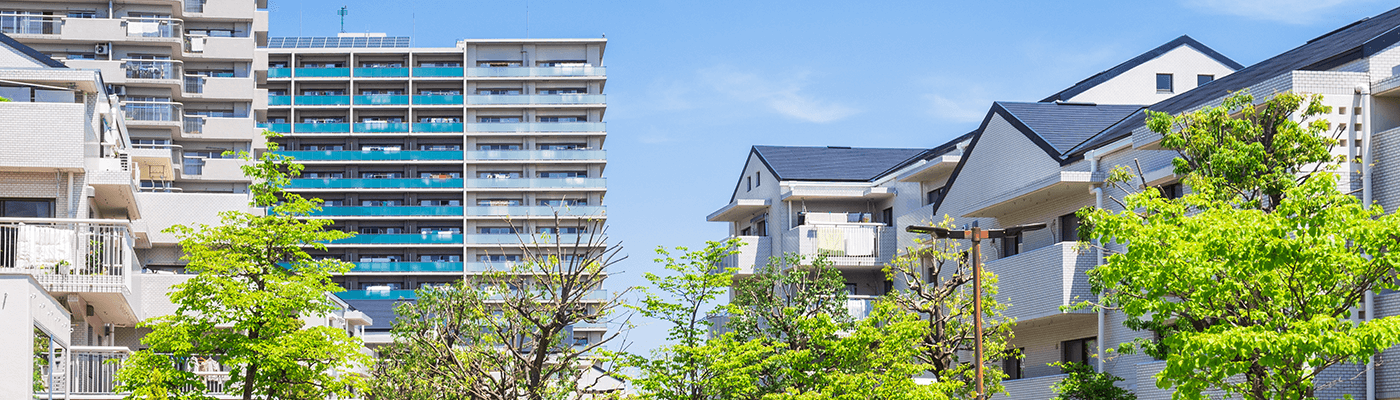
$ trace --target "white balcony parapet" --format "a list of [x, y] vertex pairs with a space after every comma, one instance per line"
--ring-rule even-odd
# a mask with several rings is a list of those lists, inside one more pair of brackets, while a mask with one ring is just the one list
[[1007, 394], [998, 394], [991, 397], [991, 399], [1000, 400], [1006, 399], [1027, 400], [1048, 400], [1057, 396], [1052, 389], [1053, 385], [1064, 379], [1068, 375], [1062, 374], [1001, 381]]
[[718, 267], [722, 270], [733, 268], [735, 276], [746, 276], [754, 274], [757, 266], [764, 265], [772, 254], [771, 249], [771, 237], [765, 236], [738, 236], [724, 239], [739, 239], [741, 243], [734, 253], [727, 256], [720, 260]]
[[797, 254], [809, 260], [823, 254], [835, 266], [880, 266], [893, 254], [893, 240], [887, 237], [887, 228], [884, 224], [862, 223], [849, 224], [817, 225], [802, 225], [791, 229], [783, 235], [783, 245], [780, 254]]
[[23, 273], [32, 275], [49, 292], [70, 292], [121, 293], [130, 295], [132, 271], [138, 270], [134, 252], [135, 239], [127, 221], [80, 219], [34, 219], [0, 218], [0, 273]]
[[[1093, 252], [1075, 249], [1076, 242], [1062, 242], [1009, 257], [986, 262], [984, 269], [998, 275], [999, 283], [998, 301], [1011, 304], [1004, 314], [1020, 322], [1067, 314], [1059, 308], [1093, 298], [1085, 273], [1095, 265]], [[1068, 313], [1092, 313], [1088, 309]]]

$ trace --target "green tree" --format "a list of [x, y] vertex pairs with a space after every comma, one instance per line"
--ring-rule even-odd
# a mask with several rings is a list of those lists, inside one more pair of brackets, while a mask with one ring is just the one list
[[[664, 247], [658, 247], [655, 261], [671, 273], [664, 276], [648, 272], [643, 275], [653, 287], [643, 287], [644, 295], [639, 306], [631, 306], [643, 316], [660, 320], [670, 325], [666, 339], [672, 343], [652, 352], [649, 357], [635, 355], [629, 358], [629, 364], [637, 368], [641, 374], [630, 381], [633, 386], [650, 398], [670, 400], [702, 400], [714, 398], [721, 393], [715, 380], [724, 370], [715, 365], [715, 348], [708, 346], [707, 338], [711, 331], [710, 309], [718, 298], [726, 293], [732, 278], [731, 271], [716, 271], [722, 259], [735, 252], [740, 243], [736, 238], [726, 242], [707, 242], [704, 249], [692, 251], [684, 247], [677, 247], [678, 255], [674, 255]], [[734, 369], [734, 365], [725, 365], [725, 369]]]
[[[902, 310], [917, 315], [922, 323], [921, 336], [915, 343], [917, 360], [929, 366], [928, 371], [940, 381], [958, 383], [954, 394], [968, 399], [975, 395], [976, 362], [966, 362], [962, 357], [974, 354], [975, 344], [972, 269], [966, 248], [956, 240], [915, 238], [915, 245], [908, 248], [886, 266], [885, 270], [890, 279], [906, 282], [907, 288], [888, 296]], [[1006, 352], [1007, 343], [1013, 336], [1014, 321], [1002, 314], [1007, 306], [997, 301], [997, 276], [984, 269], [982, 275], [984, 342], [984, 382], [987, 393], [1005, 393], [1000, 381], [1007, 376], [998, 365], [1004, 358], [1020, 356]], [[952, 219], [945, 218], [938, 226], [952, 229]]]
[[[205, 381], [191, 369], [199, 360], [214, 359], [229, 371], [228, 391], [247, 399], [319, 399], [350, 396], [363, 382], [351, 369], [365, 365], [369, 358], [360, 352], [362, 344], [343, 330], [327, 326], [308, 326], [304, 319], [327, 314], [338, 308], [329, 293], [344, 290], [330, 280], [332, 275], [348, 271], [352, 264], [332, 259], [312, 260], [305, 249], [324, 249], [324, 243], [351, 235], [327, 228], [330, 220], [301, 218], [318, 209], [320, 202], [282, 191], [290, 177], [300, 174], [301, 166], [275, 153], [276, 143], [268, 142], [268, 150], [255, 159], [245, 153], [238, 155], [249, 164], [242, 167], [244, 174], [254, 180], [250, 187], [253, 207], [268, 209], [266, 216], [240, 211], [222, 211], [220, 226], [176, 226], [166, 230], [180, 237], [187, 271], [196, 274], [174, 287], [169, 296], [178, 309], [173, 314], [144, 321], [139, 325], [152, 331], [141, 340], [149, 348], [132, 353], [116, 374], [117, 391], [127, 391], [132, 399], [207, 399]], [[264, 131], [266, 138], [276, 137], [275, 133]]]
[[1137, 396], [1129, 390], [1118, 387], [1114, 384], [1124, 379], [1108, 373], [1097, 372], [1087, 364], [1074, 362], [1058, 362], [1051, 365], [1060, 367], [1066, 377], [1053, 385], [1052, 389], [1057, 395], [1053, 400], [1136, 400]]
[[[580, 392], [595, 391], [603, 375], [590, 375], [590, 369], [605, 362], [604, 346], [621, 335], [623, 329], [611, 329], [598, 340], [576, 345], [570, 327], [579, 323], [607, 323], [611, 326], [626, 326], [625, 316], [618, 312], [625, 291], [602, 293], [608, 267], [622, 260], [619, 246], [607, 244], [602, 222], [579, 219], [577, 240], [555, 235], [521, 236], [522, 262], [472, 276], [446, 287], [418, 289], [416, 301], [399, 303], [392, 331], [395, 342], [381, 349], [371, 393], [378, 399], [558, 400], [576, 398]], [[555, 232], [563, 231], [564, 221], [555, 215]]]
[[1165, 336], [1159, 347], [1140, 341], [1122, 346], [1121, 352], [1143, 347], [1165, 357], [1166, 365], [1156, 385], [1175, 389], [1174, 399], [1200, 399], [1212, 388], [1250, 399], [1300, 399], [1313, 397], [1320, 371], [1342, 362], [1363, 362], [1378, 351], [1400, 343], [1400, 317], [1393, 316], [1352, 323], [1352, 313], [1369, 291], [1395, 288], [1396, 255], [1388, 251], [1400, 244], [1400, 219], [1337, 190], [1336, 158], [1329, 151], [1339, 140], [1324, 134], [1328, 122], [1312, 120], [1330, 111], [1318, 97], [1284, 93], [1257, 104], [1247, 93], [1231, 96], [1221, 105], [1178, 116], [1150, 113], [1147, 127], [1163, 135], [1162, 145], [1181, 154], [1173, 164], [1193, 193], [1180, 199], [1166, 199], [1155, 190], [1130, 185], [1141, 180], [1125, 169], [1114, 170], [1112, 181], [1129, 194], [1120, 203], [1125, 211], [1097, 209], [1080, 211], [1091, 236], [1105, 243], [1127, 243], [1126, 251], [1109, 256], [1106, 263], [1088, 273], [1093, 290], [1104, 295], [1102, 306], [1124, 312], [1129, 328], [1155, 331]]

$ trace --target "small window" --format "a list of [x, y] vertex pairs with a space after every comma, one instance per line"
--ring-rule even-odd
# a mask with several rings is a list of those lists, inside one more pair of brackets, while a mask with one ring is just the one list
[[1211, 82], [1214, 80], [1214, 75], [1199, 74], [1201, 75], [1197, 75], [1197, 86], [1201, 86]]
[[744, 227], [740, 232], [739, 236], [751, 236], [752, 234], [752, 229], [749, 227]]
[[1338, 107], [1338, 114], [1341, 115], [1346, 115], [1347, 113], [1347, 107]]
[[1178, 199], [1184, 196], [1184, 188], [1181, 183], [1174, 183], [1160, 186], [1159, 185], [1158, 189], [1163, 197], [1167, 199]]
[[481, 227], [478, 229], [478, 233], [483, 234], [513, 234], [517, 233], [517, 229], [514, 227]]
[[754, 231], [756, 236], [767, 236], [766, 227], [766, 220], [760, 220], [755, 223], [754, 227]]
[[1096, 338], [1085, 338], [1061, 342], [1062, 357], [1060, 361], [1068, 363], [1080, 363], [1087, 364], [1092, 360], [1097, 351], [1097, 342]]
[[1360, 123], [1355, 123], [1353, 128], [1355, 132], [1361, 132], [1363, 128], [1363, 125]]
[[930, 191], [926, 193], [926, 199], [925, 205], [931, 205], [936, 203], [940, 200], [943, 194], [944, 187], [940, 187]]
[[894, 226], [895, 222], [894, 220], [893, 207], [882, 209], [880, 216], [880, 221], [877, 222], [883, 222], [887, 226]]
[[1024, 348], [1018, 348], [1016, 349], [1009, 349], [1003, 352], [1002, 368], [1006, 376], [1005, 380], [1020, 379], [1024, 377], [1024, 369], [1023, 360]]
[[746, 180], [746, 191], [751, 191], [753, 186], [752, 177], [747, 177]]
[[761, 186], [761, 172], [757, 171], [756, 170], [754, 177], [755, 185], [754, 183], [754, 187]]
[[1014, 256], [1020, 253], [1023, 242], [1023, 237], [1020, 235], [1010, 237], [1002, 238], [1002, 254], [1001, 258], [1005, 258]]
[[1156, 74], [1156, 88], [1159, 93], [1165, 92], [1169, 93], [1173, 91], [1173, 74]]
[[54, 218], [54, 200], [6, 199], [0, 199], [0, 217], [21, 218]]
[[1078, 240], [1078, 228], [1080, 224], [1080, 220], [1076, 213], [1070, 213], [1059, 217], [1060, 239], [1061, 242], [1076, 241]]

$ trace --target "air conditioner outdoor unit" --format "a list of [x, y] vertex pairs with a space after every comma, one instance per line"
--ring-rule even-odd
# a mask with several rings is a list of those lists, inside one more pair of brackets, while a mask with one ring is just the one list
[[110, 52], [110, 43], [100, 43], [95, 45], [94, 53], [97, 55], [108, 55]]

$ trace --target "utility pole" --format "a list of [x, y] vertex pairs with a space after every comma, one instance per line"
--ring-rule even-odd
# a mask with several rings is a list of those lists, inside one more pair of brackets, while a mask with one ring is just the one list
[[913, 233], [919, 233], [930, 234], [937, 238], [948, 239], [967, 239], [972, 242], [971, 257], [973, 264], [973, 271], [975, 348], [976, 372], [975, 370], [976, 399], [985, 400], [984, 371], [984, 358], [982, 298], [981, 278], [982, 266], [980, 245], [983, 240], [997, 238], [1014, 238], [1025, 232], [1046, 228], [1046, 223], [1025, 224], [1002, 229], [980, 229], [975, 223], [969, 230], [952, 230], [929, 226], [907, 226], [906, 231]]

